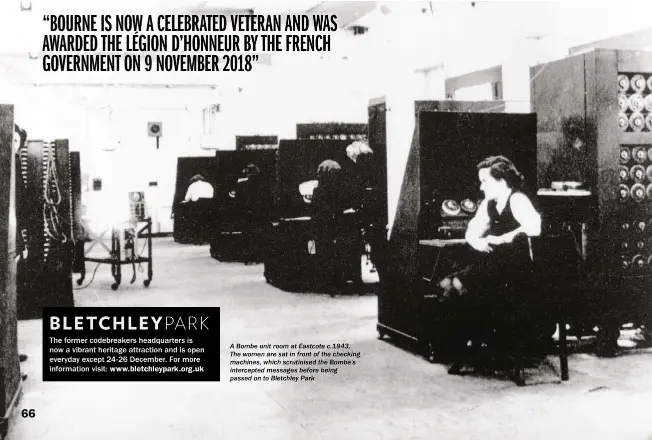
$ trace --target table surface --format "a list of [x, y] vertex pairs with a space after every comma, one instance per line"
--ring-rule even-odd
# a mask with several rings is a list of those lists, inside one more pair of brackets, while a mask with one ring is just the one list
[[587, 197], [591, 195], [591, 192], [587, 190], [575, 189], [560, 190], [550, 189], [539, 189], [537, 193], [539, 197], [540, 196], [565, 197]]
[[467, 239], [424, 239], [419, 241], [419, 245], [426, 246], [443, 248], [444, 247], [456, 246], [467, 245]]

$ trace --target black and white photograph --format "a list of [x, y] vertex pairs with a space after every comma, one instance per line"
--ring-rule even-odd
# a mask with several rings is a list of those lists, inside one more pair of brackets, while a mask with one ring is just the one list
[[640, 0], [330, 1], [300, 0], [1, 0], [0, 15], [0, 440], [192, 440], [407, 440], [652, 439], [652, 2]]

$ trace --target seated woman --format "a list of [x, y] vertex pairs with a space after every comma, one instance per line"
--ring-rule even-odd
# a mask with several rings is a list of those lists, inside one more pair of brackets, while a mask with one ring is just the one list
[[[479, 163], [477, 167], [481, 190], [485, 197], [468, 226], [465, 237], [469, 245], [479, 253], [477, 264], [443, 280], [441, 285], [449, 295], [452, 291], [466, 299], [460, 301], [459, 330], [460, 342], [466, 346], [470, 338], [474, 344], [493, 333], [496, 313], [500, 312], [503, 317], [512, 313], [509, 308], [520, 300], [515, 297], [519, 286], [526, 288], [524, 283], [531, 278], [532, 264], [528, 237], [540, 236], [541, 230], [541, 217], [522, 188], [523, 177], [510, 160], [502, 156], [491, 156]], [[463, 362], [456, 362], [448, 372], [457, 375], [464, 366]]]
[[341, 285], [348, 281], [360, 282], [360, 255], [357, 240], [359, 233], [352, 208], [351, 188], [347, 186], [340, 164], [332, 160], [325, 160], [319, 165], [317, 173], [318, 179], [318, 185], [313, 192], [312, 199], [312, 214], [317, 232], [317, 253], [320, 257], [323, 280], [329, 285], [334, 282]]
[[190, 180], [190, 184], [184, 198], [176, 208], [175, 217], [175, 228], [179, 225], [178, 230], [183, 232], [181, 242], [198, 244], [202, 244], [211, 240], [215, 226], [213, 213], [214, 205], [214, 190], [212, 185], [200, 174], [196, 174]]
[[212, 185], [206, 181], [204, 177], [199, 174], [195, 174], [190, 180], [190, 184], [186, 193], [186, 195], [182, 203], [192, 202], [196, 202], [200, 199], [212, 199], [214, 194], [214, 190]]

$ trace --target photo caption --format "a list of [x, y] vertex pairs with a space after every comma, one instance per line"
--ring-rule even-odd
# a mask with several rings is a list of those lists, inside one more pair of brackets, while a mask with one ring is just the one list
[[340, 374], [345, 368], [356, 366], [361, 357], [361, 352], [356, 350], [347, 343], [311, 344], [273, 344], [231, 343], [230, 348], [230, 377], [229, 382], [267, 382], [271, 381], [308, 382], [314, 381], [320, 376], [330, 376]]
[[219, 381], [219, 336], [220, 316], [218, 307], [200, 308], [96, 308], [44, 308], [43, 331], [43, 381]]

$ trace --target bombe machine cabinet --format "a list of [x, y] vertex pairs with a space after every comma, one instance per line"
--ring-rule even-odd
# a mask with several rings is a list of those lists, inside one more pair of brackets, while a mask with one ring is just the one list
[[590, 214], [587, 219], [586, 256], [587, 291], [584, 303], [578, 314], [586, 313], [587, 325], [601, 324], [591, 320], [617, 320], [617, 324], [632, 323], [649, 327], [652, 308], [652, 134], [652, 52], [609, 50], [596, 50], [591, 52], [531, 68], [533, 109], [538, 115], [538, 143], [540, 172], [545, 168], [549, 147], [558, 147], [563, 140], [562, 131], [564, 121], [574, 117], [584, 122], [587, 145], [586, 156], [592, 167], [586, 187], [592, 194]]
[[503, 114], [503, 102], [410, 101], [379, 99], [371, 102], [369, 109], [370, 145], [372, 149], [380, 144], [385, 144], [387, 153], [387, 198], [389, 228], [383, 266], [379, 268], [381, 284], [378, 294], [378, 318], [377, 329], [380, 337], [389, 336], [407, 338], [426, 348], [429, 342], [431, 313], [421, 285], [422, 275], [432, 276], [433, 263], [430, 254], [439, 252], [439, 248], [422, 249], [421, 242], [435, 239], [460, 246], [447, 247], [440, 260], [453, 261], [465, 248], [460, 240], [481, 196], [476, 167], [481, 160], [490, 155], [502, 154], [512, 159], [521, 172], [529, 179], [526, 183], [533, 187], [536, 174], [536, 116], [529, 114]]
[[222, 261], [261, 261], [257, 234], [271, 226], [272, 219], [277, 217], [278, 195], [278, 151], [271, 148], [256, 147], [251, 149], [244, 148], [236, 151], [216, 151], [217, 165], [217, 185], [214, 196], [217, 203], [215, 210], [216, 219], [211, 240], [211, 256]]
[[0, 434], [0, 438], [5, 438], [9, 427], [10, 421], [16, 417], [17, 411], [13, 411], [19, 400], [21, 393], [21, 377], [17, 344], [17, 300], [16, 277], [16, 225], [14, 216], [16, 211], [15, 186], [16, 169], [12, 144], [12, 134], [14, 130], [14, 110], [12, 105], [0, 105], [0, 293]]
[[31, 140], [27, 142], [27, 148], [20, 157], [20, 166], [23, 179], [18, 182], [23, 186], [18, 194], [17, 201], [18, 212], [17, 221], [24, 248], [19, 251], [26, 251], [26, 256], [20, 263], [18, 269], [18, 319], [33, 319], [42, 317], [42, 307], [72, 307], [74, 303], [72, 287], [72, 276], [75, 254], [75, 242], [80, 238], [78, 216], [75, 212], [77, 200], [72, 198], [78, 186], [71, 184], [70, 154], [68, 140], [57, 140], [51, 142]]
[[212, 200], [203, 200], [193, 204], [184, 203], [185, 198], [193, 176], [199, 174], [216, 189], [217, 183], [217, 158], [204, 156], [200, 157], [179, 157], [177, 164], [176, 184], [173, 202], [174, 228], [173, 234], [175, 242], [186, 244], [191, 243], [203, 244], [211, 238], [214, 222], [214, 216], [211, 211], [214, 205]]

